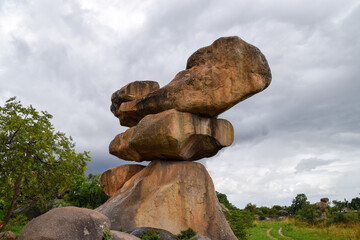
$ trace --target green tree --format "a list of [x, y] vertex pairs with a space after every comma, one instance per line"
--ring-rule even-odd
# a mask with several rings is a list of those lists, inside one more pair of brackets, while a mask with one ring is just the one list
[[4, 228], [11, 216], [16, 205], [25, 201], [35, 201], [38, 203], [44, 202], [48, 199], [54, 198], [54, 194], [62, 191], [67, 186], [71, 185], [77, 175], [83, 175], [86, 168], [86, 162], [90, 160], [88, 152], [76, 153], [74, 149], [75, 145], [71, 138], [60, 132], [55, 132], [54, 128], [50, 121], [53, 116], [43, 110], [40, 114], [33, 106], [24, 107], [13, 97], [6, 101], [5, 105], [0, 107], [0, 197], [7, 206], [7, 212], [0, 226], [0, 230]]
[[348, 206], [349, 203], [345, 198], [344, 201], [341, 201], [333, 200], [334, 207], [332, 209], [333, 212], [341, 212], [345, 210]]
[[70, 190], [65, 200], [69, 202], [75, 206], [89, 208], [93, 209], [99, 206], [105, 202], [109, 198], [104, 192], [102, 188], [99, 183], [100, 174], [94, 175], [96, 174], [90, 174], [85, 177], [79, 177], [76, 181], [74, 185]]
[[352, 209], [356, 210], [360, 210], [360, 198], [358, 197], [354, 198], [353, 198], [350, 203], [351, 204], [349, 204]]
[[311, 224], [315, 224], [321, 214], [321, 212], [315, 204], [304, 204], [301, 209], [298, 210], [298, 213], [297, 218], [304, 222], [310, 223]]
[[250, 212], [255, 213], [256, 209], [257, 208], [255, 204], [248, 203], [244, 209], [245, 211], [249, 211]]
[[307, 196], [303, 193], [301, 194], [297, 194], [297, 196], [293, 199], [292, 204], [290, 207], [291, 213], [293, 214], [297, 214], [299, 210], [303, 208], [306, 205], [310, 204], [308, 200], [307, 202]]
[[238, 239], [246, 239], [247, 237], [247, 229], [253, 226], [253, 221], [255, 220], [254, 213], [253, 213], [249, 211], [244, 211], [239, 209], [229, 202], [226, 195], [218, 192], [216, 192], [219, 202], [225, 205], [229, 210], [230, 211], [225, 211], [224, 214], [233, 232]]

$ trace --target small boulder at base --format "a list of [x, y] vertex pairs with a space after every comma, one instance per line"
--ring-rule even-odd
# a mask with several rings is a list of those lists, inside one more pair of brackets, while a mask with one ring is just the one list
[[62, 208], [58, 208], [51, 210], [44, 214], [30, 221], [24, 228], [19, 236], [19, 240], [63, 240], [67, 239], [76, 240], [101, 240], [103, 237], [103, 232], [108, 229], [110, 229], [110, 222], [107, 217], [97, 211], [83, 208], [73, 207], [64, 207]]
[[110, 231], [112, 239], [113, 240], [139, 240], [141, 239], [128, 233], [112, 230]]
[[134, 175], [143, 169], [145, 166], [137, 164], [130, 164], [128, 165], [124, 165], [111, 168], [106, 171], [100, 176], [99, 181], [100, 185], [103, 189], [105, 193], [106, 194], [111, 197], [114, 194], [123, 186], [126, 181], [127, 181]]
[[182, 231], [191, 228], [198, 234], [202, 235], [218, 240], [237, 240], [225, 218], [217, 198], [212, 180], [204, 166], [199, 163], [188, 161], [152, 161], [149, 165], [125, 183], [123, 187], [105, 203], [95, 210], [104, 214], [110, 219], [112, 230], [116, 230], [133, 231], [140, 227], [146, 226], [154, 228], [165, 229], [173, 234], [178, 234]]

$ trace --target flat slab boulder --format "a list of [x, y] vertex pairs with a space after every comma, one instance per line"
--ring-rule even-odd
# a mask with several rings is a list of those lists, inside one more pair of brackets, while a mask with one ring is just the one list
[[23, 229], [19, 237], [19, 240], [62, 240], [66, 239], [79, 240], [102, 240], [104, 230], [110, 229], [110, 220], [105, 216], [97, 211], [83, 208], [73, 207], [65, 207], [53, 209], [38, 217], [30, 221]]
[[271, 83], [271, 72], [266, 59], [259, 49], [254, 46], [247, 43], [238, 37], [224, 37], [217, 40], [209, 46], [199, 49], [188, 58], [186, 69], [178, 73], [175, 77], [169, 84], [138, 99], [121, 103], [120, 105], [113, 102], [112, 112], [119, 118], [121, 125], [130, 127], [135, 125], [146, 115], [160, 112], [171, 109], [175, 109], [179, 111], [193, 113], [201, 116], [214, 117], [222, 113], [241, 101], [265, 89]]
[[114, 139], [110, 144], [109, 149], [110, 153], [122, 159], [132, 161], [149, 161], [158, 159], [169, 160], [178, 160], [191, 161], [213, 156], [222, 148], [232, 144], [234, 135], [231, 123], [225, 120], [221, 119], [200, 117], [194, 114], [182, 112], [172, 109], [161, 113], [148, 115], [141, 120], [137, 125], [118, 135]]
[[128, 165], [124, 165], [111, 168], [106, 171], [100, 176], [99, 181], [100, 185], [103, 189], [105, 193], [106, 194], [111, 197], [114, 194], [123, 186], [126, 181], [127, 181], [134, 175], [143, 169], [146, 166], [135, 164], [130, 164]]
[[122, 230], [127, 232], [131, 232], [140, 227], [146, 226], [154, 228], [165, 229], [173, 234], [177, 234], [184, 230], [191, 228], [198, 234], [217, 240], [237, 240], [223, 214], [217, 198], [212, 180], [205, 168], [202, 164], [194, 162], [182, 161], [152, 161], [149, 165], [125, 183], [123, 187], [112, 197], [105, 203], [96, 210], [104, 214], [110, 219], [112, 230]]

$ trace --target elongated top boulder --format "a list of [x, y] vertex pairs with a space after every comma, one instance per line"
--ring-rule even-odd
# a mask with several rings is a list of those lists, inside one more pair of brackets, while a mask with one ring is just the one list
[[113, 112], [119, 119], [121, 125], [128, 126], [135, 126], [145, 115], [157, 113], [170, 109], [175, 109], [179, 111], [193, 113], [201, 116], [212, 117], [216, 116], [230, 108], [239, 102], [265, 89], [271, 83], [271, 72], [266, 59], [259, 49], [254, 46], [247, 43], [238, 37], [224, 37], [217, 40], [209, 46], [199, 49], [188, 58], [186, 69], [178, 73], [172, 81], [167, 85], [140, 98], [131, 101], [123, 102], [117, 108], [118, 104], [114, 104]]

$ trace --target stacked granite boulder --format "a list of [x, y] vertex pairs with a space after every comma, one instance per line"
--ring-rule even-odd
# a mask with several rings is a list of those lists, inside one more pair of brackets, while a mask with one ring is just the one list
[[271, 73], [267, 62], [260, 50], [237, 37], [218, 38], [212, 45], [197, 50], [187, 61], [186, 69], [178, 73], [169, 84], [161, 88], [156, 81], [137, 81], [128, 84], [112, 95], [111, 111], [120, 120], [120, 124], [131, 128], [116, 136], [109, 146], [110, 153], [122, 159], [135, 162], [152, 161], [147, 167], [137, 164], [124, 165], [110, 169], [103, 173], [100, 179], [100, 183], [111, 198], [96, 210], [110, 218], [112, 229], [130, 231], [140, 227], [151, 227], [165, 229], [175, 234], [190, 227], [200, 234], [215, 239], [236, 239], [225, 219], [217, 200], [212, 180], [203, 165], [192, 161], [213, 156], [222, 148], [232, 145], [234, 137], [233, 127], [229, 121], [216, 117], [241, 101], [265, 89], [271, 83]]

